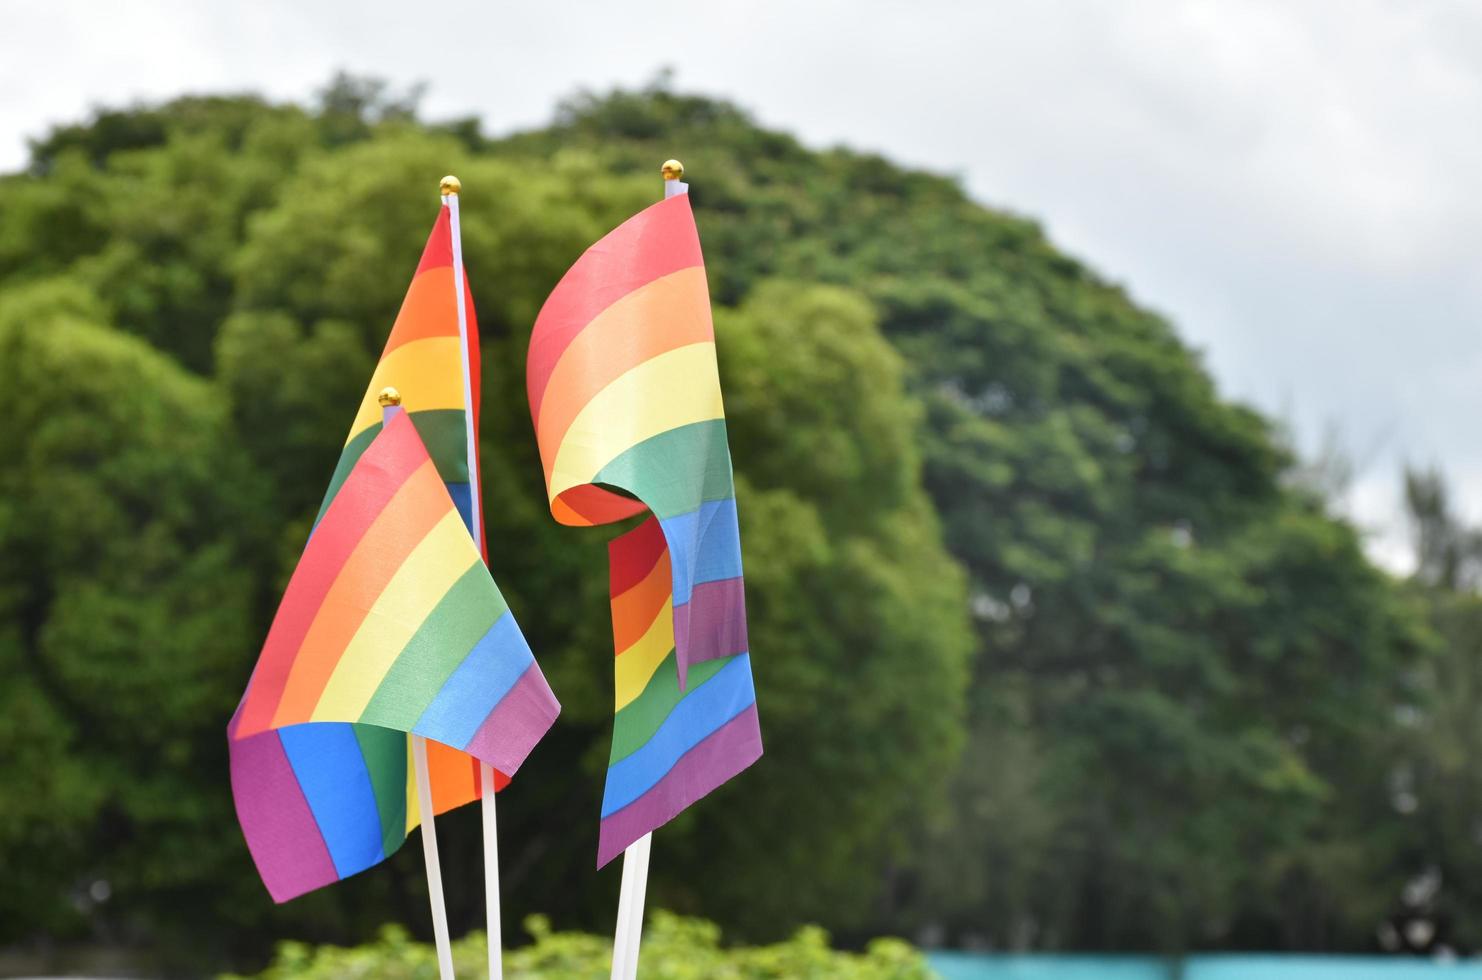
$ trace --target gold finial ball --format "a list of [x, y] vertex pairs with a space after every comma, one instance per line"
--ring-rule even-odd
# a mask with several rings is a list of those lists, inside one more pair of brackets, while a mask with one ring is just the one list
[[442, 178], [440, 185], [440, 190], [442, 195], [455, 195], [460, 193], [461, 189], [461, 181], [455, 176], [450, 174]]
[[661, 170], [664, 180], [681, 180], [684, 175], [684, 166], [678, 159], [669, 159], [663, 163]]
[[378, 402], [383, 408], [400, 405], [402, 401], [402, 396], [396, 387], [388, 386], [382, 389], [378, 395]]

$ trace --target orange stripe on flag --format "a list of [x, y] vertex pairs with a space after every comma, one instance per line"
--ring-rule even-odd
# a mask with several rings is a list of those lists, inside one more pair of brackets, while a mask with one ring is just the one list
[[323, 690], [351, 640], [405, 558], [449, 510], [446, 492], [432, 460], [427, 460], [410, 475], [363, 536], [336, 578], [305, 636], [302, 649], [310, 652], [297, 658], [271, 723], [276, 727], [308, 721]]
[[477, 759], [437, 741], [427, 740], [426, 745], [434, 813], [440, 814], [479, 798], [481, 793]]
[[458, 336], [456, 297], [453, 288], [453, 272], [451, 267], [436, 267], [421, 273], [415, 277], [409, 287], [388, 339], [383, 355], [405, 344], [430, 337], [443, 336]]
[[665, 549], [647, 576], [636, 585], [611, 601], [615, 650], [619, 656], [643, 637], [670, 598], [672, 589], [672, 575], [669, 554]]
[[545, 460], [547, 472], [571, 423], [596, 394], [632, 368], [670, 350], [715, 339], [704, 268], [698, 266], [673, 272], [632, 292], [596, 316], [567, 346], [551, 373], [537, 423], [537, 441], [550, 458]]
[[235, 723], [236, 738], [267, 730], [308, 631], [327, 594], [362, 539], [364, 532], [427, 457], [410, 449], [422, 446], [410, 422], [403, 426], [392, 426], [374, 454], [375, 465], [357, 466], [323, 516], [293, 574], [274, 619]]
[[589, 526], [615, 522], [644, 512], [647, 508], [641, 501], [610, 492], [592, 484], [585, 484], [566, 490], [551, 502], [552, 514], [559, 523], [569, 526]]

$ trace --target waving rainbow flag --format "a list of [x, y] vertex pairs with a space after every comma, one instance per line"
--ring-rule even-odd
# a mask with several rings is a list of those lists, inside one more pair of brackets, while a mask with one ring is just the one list
[[[480, 797], [479, 761], [492, 765], [502, 788], [560, 711], [471, 536], [475, 516], [468, 461], [474, 455], [478, 388], [477, 331], [470, 321], [466, 348], [460, 341], [447, 206], [440, 215], [354, 424], [313, 532], [283, 598], [246, 692], [228, 727], [233, 793], [243, 833], [269, 893], [280, 902], [361, 871], [391, 855], [420, 821], [408, 734], [425, 736], [434, 812], [441, 813]], [[389, 384], [401, 391], [404, 409], [383, 426], [377, 392]], [[465, 356], [472, 384], [463, 386]]]
[[[387, 385], [396, 388], [466, 524], [482, 530], [482, 522], [474, 519], [469, 468], [471, 458], [476, 467], [481, 371], [478, 332], [472, 294], [465, 274], [463, 283], [455, 285], [450, 210], [446, 204], [441, 209], [383, 351], [356, 414], [320, 512], [321, 519], [357, 459], [381, 428], [382, 412], [377, 395]], [[467, 320], [466, 343], [460, 337], [457, 301], [458, 288], [462, 288]], [[468, 384], [465, 388], [463, 362], [466, 357]]]
[[737, 513], [703, 257], [687, 194], [680, 193], [637, 214], [586, 251], [549, 296], [535, 323], [527, 364], [528, 393], [554, 518], [567, 525], [601, 525], [651, 511], [651, 518], [610, 544], [616, 687], [614, 739], [603, 798], [598, 867], [754, 762], [762, 752], [749, 657]]

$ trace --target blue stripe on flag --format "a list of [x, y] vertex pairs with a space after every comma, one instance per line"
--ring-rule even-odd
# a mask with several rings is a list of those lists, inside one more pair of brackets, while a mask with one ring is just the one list
[[472, 531], [472, 512], [471, 485], [467, 481], [457, 483], [444, 483], [456, 508], [466, 527]]
[[736, 657], [707, 681], [687, 692], [647, 743], [608, 768], [601, 815], [604, 819], [640, 797], [662, 779], [684, 754], [755, 701], [749, 654], [743, 654]]
[[533, 655], [511, 613], [506, 610], [451, 675], [415, 724], [414, 731], [420, 735], [460, 749], [468, 744], [491, 711], [516, 683], [533, 661]]
[[339, 877], [345, 878], [383, 860], [382, 829], [372, 783], [353, 726], [343, 723], [311, 723], [281, 728], [278, 735], [324, 840]]
[[693, 585], [738, 577], [742, 571], [736, 503], [734, 498], [703, 503], [698, 509], [660, 521], [669, 549], [672, 567], [674, 605], [681, 605], [689, 601]]

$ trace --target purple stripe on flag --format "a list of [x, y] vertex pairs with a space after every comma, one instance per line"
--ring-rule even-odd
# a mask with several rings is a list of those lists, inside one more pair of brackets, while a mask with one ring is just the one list
[[601, 821], [597, 867], [601, 868], [637, 839], [672, 819], [689, 806], [755, 762], [763, 754], [756, 705], [752, 704], [685, 754], [660, 781], [635, 801]]
[[514, 685], [492, 709], [471, 740], [463, 750], [511, 778], [536, 744], [547, 731], [559, 713], [560, 707], [538, 666], [533, 661]]
[[229, 739], [231, 782], [240, 825], [261, 877], [275, 902], [280, 903], [340, 879], [276, 730], [241, 739]]
[[685, 690], [688, 665], [749, 651], [743, 577], [738, 577], [703, 583], [695, 586], [689, 601], [674, 608], [674, 624], [680, 689]]

